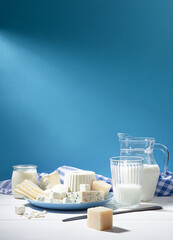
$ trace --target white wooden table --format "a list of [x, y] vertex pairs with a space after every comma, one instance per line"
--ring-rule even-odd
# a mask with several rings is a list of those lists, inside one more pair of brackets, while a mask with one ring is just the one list
[[[28, 239], [33, 240], [38, 239], [46, 240], [54, 239], [61, 240], [65, 239], [86, 240], [90, 239], [105, 240], [117, 239], [150, 240], [150, 239], [159, 240], [173, 239], [173, 197], [165, 197], [155, 198], [152, 202], [163, 206], [163, 210], [145, 212], [131, 213], [119, 215], [115, 215], [113, 218], [113, 229], [106, 231], [98, 231], [91, 229], [86, 226], [86, 220], [81, 220], [69, 222], [62, 222], [62, 219], [86, 213], [86, 211], [73, 211], [69, 212], [61, 211], [54, 211], [48, 210], [48, 213], [44, 216], [46, 218], [28, 219], [24, 216], [15, 215], [14, 208], [15, 204], [25, 204], [26, 208], [26, 212], [30, 212], [33, 210], [42, 210], [27, 203], [27, 201], [14, 199], [13, 196], [5, 195], [0, 194], [0, 239], [3, 240], [15, 239], [20, 240]], [[107, 206], [110, 207], [114, 205], [110, 202]]]

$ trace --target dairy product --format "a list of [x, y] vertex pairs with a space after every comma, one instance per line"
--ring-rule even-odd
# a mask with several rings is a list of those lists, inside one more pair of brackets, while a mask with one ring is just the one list
[[45, 201], [45, 197], [38, 195], [36, 199], [37, 201], [44, 202]]
[[102, 191], [85, 191], [81, 192], [69, 192], [67, 195], [68, 198], [74, 203], [90, 202], [103, 201], [104, 201], [104, 192]]
[[80, 191], [90, 191], [91, 189], [89, 184], [80, 184]]
[[136, 204], [136, 208], [140, 203], [141, 193], [142, 186], [141, 188], [142, 172], [142, 161], [138, 162], [139, 161], [134, 161], [128, 160], [130, 161], [124, 160], [125, 161], [121, 160], [122, 161], [112, 163], [111, 165], [112, 179], [114, 198], [117, 205], [120, 205], [120, 207], [128, 207], [133, 208]]
[[84, 171], [80, 170], [82, 171], [70, 171], [66, 172], [64, 180], [64, 185], [68, 187], [69, 187], [69, 188], [71, 192], [75, 192], [80, 190], [80, 184], [89, 184], [91, 186], [92, 181], [95, 180], [95, 173], [90, 171]]
[[61, 184], [60, 181], [59, 175], [57, 171], [55, 171], [50, 174], [48, 174], [41, 178], [40, 183], [39, 185], [41, 189], [45, 190], [51, 188], [53, 188], [55, 185], [60, 184]]
[[46, 203], [52, 203], [54, 200], [47, 197], [46, 197], [44, 201]]
[[41, 196], [46, 197], [46, 196], [42, 189], [40, 189], [37, 185], [30, 181], [26, 179], [20, 184], [18, 184], [14, 190], [14, 193], [21, 194], [23, 196], [28, 198], [32, 200], [36, 200], [38, 196]]
[[[141, 200], [143, 201], [147, 201], [152, 200], [152, 199], [154, 195], [157, 184], [160, 171], [159, 167], [156, 163], [155, 165], [149, 164], [143, 164], [142, 179], [142, 183]], [[123, 182], [127, 184], [131, 183], [134, 184], [135, 184], [138, 179], [140, 179], [140, 177], [139, 172], [140, 174], [139, 168], [138, 166], [134, 167], [131, 167], [131, 169], [129, 172], [128, 166], [121, 166], [120, 169], [119, 174], [123, 175]], [[116, 167], [113, 165], [112, 164], [111, 168], [113, 184], [115, 185], [118, 174]]]
[[56, 185], [51, 189], [52, 191], [65, 192], [67, 193], [69, 191], [69, 187], [68, 187], [63, 184], [58, 184]]
[[97, 207], [93, 208], [89, 208], [87, 211], [87, 226], [94, 229], [102, 231], [105, 230], [112, 228], [113, 220], [113, 210], [108, 208], [102, 207]]
[[37, 185], [38, 185], [38, 178], [37, 174], [36, 167], [32, 167], [31, 165], [31, 167], [24, 165], [17, 165], [19, 166], [14, 166], [14, 168], [12, 176], [12, 192], [14, 197], [17, 198], [23, 198], [23, 196], [14, 192], [15, 187], [16, 189], [17, 184], [19, 184], [25, 180], [26, 179], [30, 180], [31, 181]]
[[143, 201], [147, 201], [152, 200], [152, 199], [154, 195], [157, 184], [160, 171], [159, 166], [157, 164], [153, 165], [148, 164], [144, 164], [143, 167], [142, 184], [142, 191], [141, 200]]
[[129, 206], [138, 205], [140, 203], [141, 191], [141, 186], [136, 184], [116, 184], [116, 186], [114, 186], [115, 190], [114, 191], [114, 198], [116, 202], [117, 203], [124, 206]]
[[49, 195], [49, 199], [60, 199], [60, 197], [61, 197], [59, 192], [51, 192]]
[[52, 191], [52, 189], [47, 189], [43, 191], [48, 198], [49, 195]]
[[68, 191], [68, 187], [63, 185], [64, 184], [58, 184], [56, 185], [52, 188], [44, 190], [44, 194], [45, 193], [47, 198], [49, 198], [52, 202], [53, 200], [54, 199], [61, 199], [61, 200], [65, 198]]
[[99, 191], [104, 191], [104, 198], [106, 198], [106, 197], [109, 192], [111, 188], [111, 185], [101, 180], [96, 180], [98, 181], [93, 181], [92, 184], [92, 190]]
[[62, 204], [63, 202], [63, 200], [59, 199], [52, 199], [51, 202], [54, 203]]
[[73, 202], [69, 199], [70, 198], [65, 197], [62, 202], [65, 204], [69, 204]]
[[42, 211], [33, 211], [30, 213], [25, 213], [24, 215], [27, 219], [36, 218], [42, 218], [46, 216], [44, 215], [48, 213], [47, 212], [46, 210]]
[[65, 192], [60, 192], [60, 199], [64, 199], [66, 197], [67, 193]]
[[17, 205], [16, 207], [15, 205], [15, 213], [18, 215], [23, 215], [25, 212], [25, 206], [21, 205]]

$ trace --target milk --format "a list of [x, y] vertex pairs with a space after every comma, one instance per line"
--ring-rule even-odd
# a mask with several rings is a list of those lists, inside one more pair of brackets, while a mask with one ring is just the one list
[[22, 183], [25, 179], [27, 179], [31, 181], [37, 185], [38, 183], [38, 178], [36, 169], [28, 169], [22, 170], [24, 169], [20, 169], [13, 171], [12, 178], [12, 192], [14, 197], [17, 198], [23, 198], [22, 196], [13, 192], [17, 185], [18, 184]]
[[138, 205], [140, 202], [141, 193], [141, 189], [142, 189], [140, 185], [134, 184], [116, 184], [116, 186], [114, 186], [115, 191], [114, 192], [114, 198], [116, 202], [117, 203], [124, 206], [129, 206]]
[[152, 199], [154, 195], [157, 184], [160, 171], [159, 166], [157, 164], [153, 165], [148, 164], [144, 164], [143, 166], [142, 183], [142, 191], [141, 200], [143, 201], [147, 201], [152, 200]]
[[[149, 201], [153, 198], [157, 184], [160, 171], [159, 167], [157, 164], [153, 165], [149, 164], [143, 164], [142, 181], [141, 200], [142, 201]], [[137, 180], [139, 177], [139, 171], [138, 167], [134, 167], [129, 171], [127, 167], [123, 166], [122, 168], [121, 166], [119, 173], [121, 173], [121, 175], [124, 175], [124, 183], [126, 184], [130, 184], [128, 183], [134, 184]], [[115, 189], [117, 174], [118, 174], [117, 170], [115, 166], [111, 166], [112, 177], [112, 181]], [[128, 190], [129, 189], [124, 188], [124, 192], [125, 190], [126, 189], [128, 192]], [[131, 192], [133, 189], [134, 188], [131, 188]]]
[[134, 207], [138, 207], [140, 203], [142, 187], [141, 188], [142, 170], [142, 162], [140, 166], [138, 163], [129, 163], [130, 161], [127, 163], [121, 163], [117, 165], [115, 165], [111, 164], [112, 181], [114, 194], [115, 204], [120, 205], [120, 207], [128, 207], [132, 208]]

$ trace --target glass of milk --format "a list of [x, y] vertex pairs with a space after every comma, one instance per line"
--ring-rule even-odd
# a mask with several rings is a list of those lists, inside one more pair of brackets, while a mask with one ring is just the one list
[[38, 185], [38, 179], [37, 170], [37, 166], [33, 165], [15, 165], [14, 167], [13, 165], [12, 182], [12, 192], [14, 197], [17, 198], [22, 198], [24, 197], [16, 193], [14, 193], [14, 189], [16, 188], [17, 184], [23, 183], [22, 182], [26, 179], [27, 179], [31, 181], [37, 185]]
[[113, 190], [114, 196], [115, 206], [119, 208], [136, 208], [140, 206], [140, 202], [142, 189], [141, 183], [142, 184], [143, 159], [142, 157], [130, 156], [119, 156], [117, 157], [112, 157], [110, 160], [112, 179]]

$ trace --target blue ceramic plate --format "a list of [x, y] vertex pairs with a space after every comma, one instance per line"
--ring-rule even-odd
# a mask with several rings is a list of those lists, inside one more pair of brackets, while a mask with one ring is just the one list
[[109, 193], [104, 201], [97, 202], [83, 203], [72, 203], [68, 204], [58, 203], [49, 203], [43, 202], [32, 200], [25, 198], [28, 202], [38, 207], [46, 209], [63, 210], [78, 210], [87, 209], [93, 207], [101, 206], [105, 204], [112, 199], [113, 195], [112, 193]]

